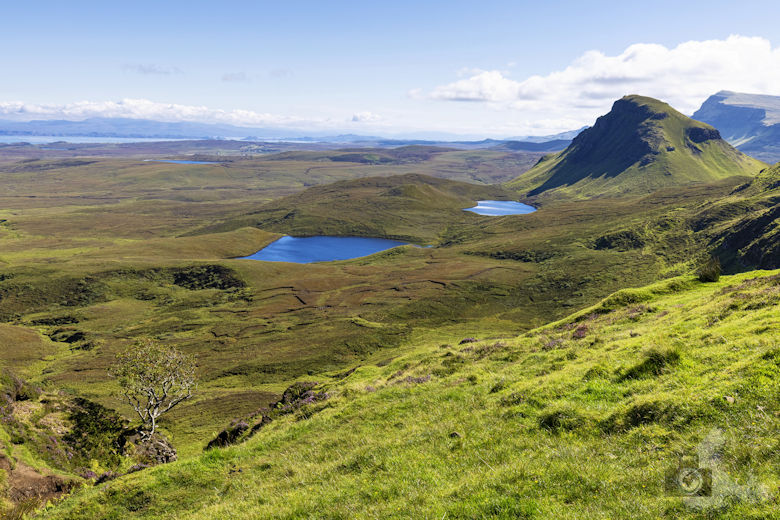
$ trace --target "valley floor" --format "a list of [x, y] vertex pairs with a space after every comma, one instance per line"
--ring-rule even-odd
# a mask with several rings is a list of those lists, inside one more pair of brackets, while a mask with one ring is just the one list
[[[529, 215], [488, 217], [462, 211], [482, 199], [523, 199], [501, 183], [529, 165], [530, 156], [508, 152], [406, 147], [387, 151], [310, 151], [241, 158], [218, 164], [151, 163], [134, 158], [35, 158], [2, 164], [0, 226], [0, 384], [7, 397], [0, 405], [0, 485], [9, 510], [35, 506], [35, 485], [46, 498], [76, 492], [40, 513], [41, 518], [550, 518], [767, 517], [777, 485], [778, 273], [754, 271], [702, 285], [690, 272], [711, 253], [719, 254], [730, 274], [752, 267], [777, 268], [777, 166], [754, 177], [729, 177], [712, 183], [694, 182], [661, 190], [582, 200], [551, 197], [528, 200], [539, 208]], [[161, 420], [162, 431], [178, 450], [179, 461], [112, 479], [136, 465], [116, 444], [133, 412], [120, 398], [107, 370], [121, 350], [150, 338], [197, 357], [198, 393]], [[386, 237], [434, 247], [404, 246], [359, 259], [307, 265], [241, 260], [284, 234]], [[668, 489], [663, 477], [710, 435], [717, 435], [720, 457], [734, 483], [699, 510]], [[235, 445], [203, 452], [221, 431]], [[269, 424], [254, 412], [271, 405]], [[705, 466], [707, 476], [725, 475]]]

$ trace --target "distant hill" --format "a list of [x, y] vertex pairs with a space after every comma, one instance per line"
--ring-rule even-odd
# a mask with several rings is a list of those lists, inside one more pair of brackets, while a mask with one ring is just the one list
[[693, 114], [694, 119], [710, 124], [719, 130], [724, 138], [743, 152], [770, 163], [780, 161], [780, 96], [774, 96], [739, 93], [728, 91], [720, 91], [706, 100], [698, 111]]
[[760, 162], [743, 154], [724, 141], [717, 130], [707, 124], [692, 120], [661, 101], [647, 97], [632, 95], [616, 101], [609, 113], [599, 118], [593, 127], [581, 132], [563, 152], [543, 157], [535, 167], [509, 183], [510, 187], [531, 196], [554, 193], [577, 197], [611, 196], [626, 193], [647, 193], [666, 187], [713, 181], [736, 175], [755, 175], [764, 165]]
[[493, 149], [514, 151], [533, 152], [554, 152], [559, 151], [567, 147], [571, 142], [571, 140], [556, 139], [556, 140], [542, 142], [524, 141], [505, 141], [493, 147]]
[[473, 218], [462, 209], [475, 206], [477, 200], [509, 199], [513, 194], [498, 186], [480, 185], [443, 179], [417, 174], [408, 174], [386, 177], [372, 177], [336, 182], [328, 185], [312, 187], [302, 192], [270, 202], [245, 217], [221, 224], [216, 230], [228, 230], [250, 225], [269, 231], [299, 236], [323, 235], [385, 237], [421, 243], [435, 241], [445, 227], [453, 222]]
[[414, 140], [390, 139], [369, 140], [365, 139], [360, 141], [354, 141], [349, 144], [355, 146], [378, 147], [384, 148], [406, 146], [435, 146], [469, 150], [476, 149], [491, 149], [501, 151], [517, 152], [546, 153], [561, 150], [570, 144], [571, 139], [561, 139], [545, 140], [531, 139], [527, 141], [491, 139], [473, 141]]
[[[165, 138], [200, 139], [217, 137], [224, 138], [244, 138], [250, 135], [265, 138], [280, 137], [280, 130], [272, 128], [247, 128], [224, 124], [215, 124], [188, 122], [168, 122], [128, 118], [90, 118], [81, 121], [55, 120], [14, 121], [0, 120], [0, 135], [111, 137], [146, 138]], [[302, 136], [300, 132], [284, 131], [292, 136]]]
[[588, 128], [588, 126], [584, 126], [579, 129], [567, 131], [555, 134], [540, 136], [521, 136], [511, 137], [507, 140], [514, 141], [541, 143], [561, 140], [570, 141], [583, 131]]
[[238, 140], [248, 142], [292, 142], [304, 145], [316, 143], [336, 143], [359, 147], [391, 148], [414, 145], [435, 146], [445, 146], [463, 149], [485, 149], [508, 144], [503, 150], [525, 152], [543, 152], [556, 151], [565, 147], [579, 130], [548, 136], [529, 136], [520, 138], [467, 140], [456, 134], [439, 133], [409, 134], [391, 138], [382, 136], [351, 134], [336, 134], [326, 131], [299, 128], [295, 129], [275, 127], [246, 127], [233, 125], [189, 122], [172, 122], [127, 118], [91, 118], [80, 121], [62, 120], [42, 120], [24, 121], [0, 120], [0, 136], [35, 137], [55, 137], [66, 142], [68, 137], [150, 139], [178, 139], [197, 140], [212, 139]]

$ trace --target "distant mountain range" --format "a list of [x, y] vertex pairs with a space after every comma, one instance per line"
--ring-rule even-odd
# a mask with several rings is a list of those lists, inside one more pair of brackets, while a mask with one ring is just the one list
[[36, 120], [23, 122], [6, 120], [0, 120], [0, 135], [108, 137], [179, 139], [198, 139], [213, 138], [242, 139], [252, 135], [258, 139], [303, 138], [306, 133], [269, 128], [248, 128], [222, 124], [212, 124], [188, 122], [167, 122], [128, 118], [90, 118], [79, 121], [57, 120]]
[[509, 143], [504, 149], [514, 151], [556, 151], [565, 147], [580, 130], [571, 131], [547, 136], [532, 136], [514, 137], [506, 140], [492, 139], [469, 141], [455, 134], [437, 133], [420, 133], [394, 138], [354, 134], [331, 134], [321, 131], [293, 130], [273, 127], [263, 128], [240, 127], [232, 125], [185, 122], [171, 122], [126, 118], [92, 118], [79, 121], [55, 120], [14, 121], [0, 119], [0, 136], [53, 136], [67, 141], [67, 137], [167, 139], [224, 139], [254, 141], [272, 141], [277, 140], [290, 141], [344, 143], [385, 147], [402, 146], [415, 144], [428, 145], [448, 145], [463, 148], [488, 148]]
[[580, 133], [565, 150], [556, 155], [546, 156], [530, 170], [511, 182], [509, 186], [530, 196], [553, 193], [575, 197], [613, 196], [629, 193], [648, 193], [662, 188], [697, 183], [709, 182], [735, 175], [754, 175], [763, 167], [762, 163], [738, 151], [722, 138], [717, 130], [711, 126], [685, 116], [667, 104], [652, 98], [633, 95], [617, 100], [609, 113], [599, 118], [592, 127]]
[[506, 140], [509, 141], [515, 141], [541, 143], [559, 140], [570, 141], [578, 135], [584, 130], [588, 128], [588, 126], [583, 126], [581, 128], [556, 134], [540, 136], [530, 136], [512, 137]]
[[780, 96], [748, 94], [728, 91], [720, 91], [707, 99], [692, 117], [697, 120], [710, 124], [719, 130], [724, 138], [743, 152], [769, 163], [780, 162]]

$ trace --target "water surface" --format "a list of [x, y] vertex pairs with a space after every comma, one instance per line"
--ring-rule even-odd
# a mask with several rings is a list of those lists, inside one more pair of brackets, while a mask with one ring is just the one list
[[477, 206], [471, 208], [467, 208], [463, 211], [468, 211], [482, 215], [491, 216], [499, 216], [508, 215], [527, 214], [536, 211], [536, 208], [519, 202], [513, 201], [484, 200], [477, 202]]
[[404, 242], [379, 238], [353, 237], [336, 237], [326, 236], [300, 237], [284, 236], [252, 255], [244, 258], [265, 261], [303, 263], [307, 263], [350, 259], [365, 256], [395, 247], [408, 244]]

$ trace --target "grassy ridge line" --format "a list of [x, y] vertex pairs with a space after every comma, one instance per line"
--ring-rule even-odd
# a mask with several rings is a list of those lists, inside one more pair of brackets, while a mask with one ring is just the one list
[[[247, 443], [135, 474], [101, 487], [84, 489], [39, 516], [48, 519], [151, 518], [160, 519], [271, 518], [778, 518], [770, 493], [780, 483], [776, 432], [780, 426], [780, 348], [780, 271], [742, 273], [707, 285], [684, 277], [611, 296], [587, 311], [510, 340], [439, 346], [434, 340], [387, 364], [362, 366], [344, 380], [324, 385], [331, 399], [268, 425]], [[680, 456], [695, 454], [696, 445], [719, 430], [723, 441], [717, 471], [735, 481], [731, 497], [720, 486], [704, 512], [667, 493], [664, 480]]]
[[616, 196], [627, 193], [648, 193], [668, 187], [711, 182], [737, 175], [754, 176], [765, 164], [738, 151], [721, 138], [716, 130], [708, 125], [688, 118], [663, 102], [643, 96], [627, 96], [615, 102], [611, 111], [598, 119], [594, 126], [582, 132], [567, 149], [555, 155], [547, 156], [531, 169], [508, 183], [508, 187], [531, 196], [560, 196], [580, 199], [594, 197]]
[[252, 225], [265, 230], [297, 236], [325, 235], [382, 237], [429, 243], [437, 242], [442, 231], [449, 226], [466, 225], [474, 220], [473, 214], [465, 213], [462, 209], [473, 207], [479, 199], [511, 199], [517, 195], [496, 186], [478, 185], [442, 179], [420, 174], [406, 174], [387, 177], [374, 177], [338, 182], [324, 186], [313, 187], [300, 193], [276, 200], [242, 217], [207, 226], [198, 233], [221, 231]]

